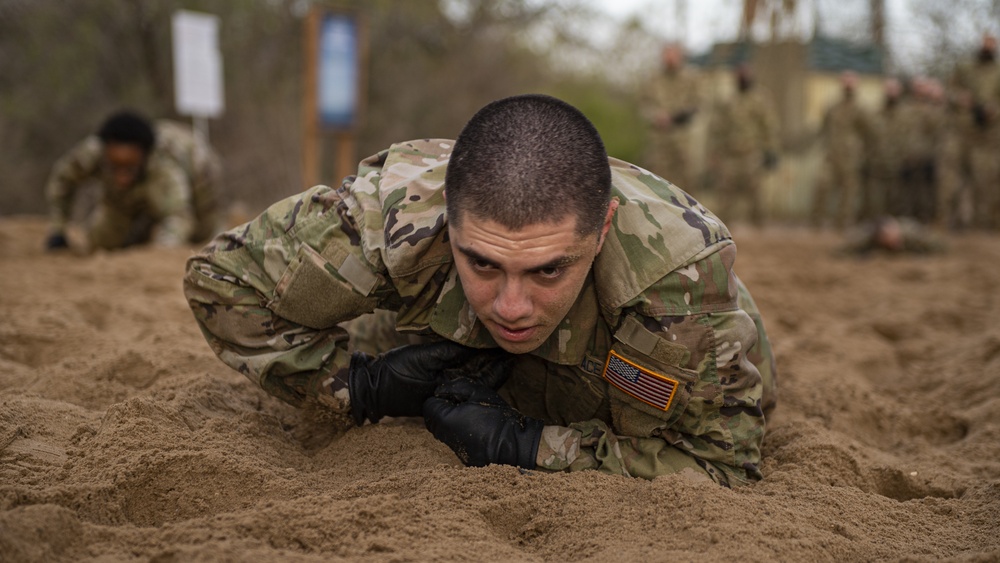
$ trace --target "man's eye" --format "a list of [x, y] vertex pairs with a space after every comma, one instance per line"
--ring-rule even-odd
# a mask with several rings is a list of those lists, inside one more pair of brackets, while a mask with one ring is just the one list
[[470, 258], [469, 262], [472, 267], [477, 270], [489, 270], [493, 268], [492, 264], [484, 260]]
[[550, 279], [559, 277], [563, 273], [563, 268], [559, 267], [547, 267], [547, 268], [538, 269], [537, 273], [544, 278], [550, 278]]

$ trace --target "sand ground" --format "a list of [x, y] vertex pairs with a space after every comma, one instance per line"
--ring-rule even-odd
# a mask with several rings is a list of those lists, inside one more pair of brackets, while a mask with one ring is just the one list
[[0, 561], [337, 561], [475, 560], [480, 561], [663, 561], [1000, 560], [1000, 238], [981, 235], [953, 237], [944, 256], [857, 259], [832, 256], [838, 237], [790, 228], [736, 230], [739, 275], [747, 282], [765, 316], [778, 358], [780, 402], [765, 440], [764, 482], [733, 491], [671, 475], [648, 481], [593, 473], [547, 474], [504, 467], [466, 468], [424, 429], [421, 420], [397, 420], [333, 435], [315, 418], [267, 396], [216, 359], [202, 338], [181, 295], [180, 280], [188, 250], [138, 249], [92, 256], [43, 254], [45, 222], [32, 216], [0, 219]]

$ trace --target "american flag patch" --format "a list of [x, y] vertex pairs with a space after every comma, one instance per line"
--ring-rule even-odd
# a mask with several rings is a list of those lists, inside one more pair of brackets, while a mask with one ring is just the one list
[[678, 382], [643, 368], [618, 355], [615, 351], [610, 351], [603, 377], [620, 390], [637, 399], [664, 411], [669, 410]]

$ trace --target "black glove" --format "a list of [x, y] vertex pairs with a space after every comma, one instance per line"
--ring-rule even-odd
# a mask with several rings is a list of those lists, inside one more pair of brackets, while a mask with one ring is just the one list
[[971, 110], [973, 114], [973, 118], [975, 123], [978, 128], [983, 129], [987, 128], [991, 120], [988, 112], [986, 106], [980, 103], [976, 103], [972, 106]]
[[683, 126], [688, 124], [692, 119], [697, 110], [695, 109], [683, 109], [685, 110], [680, 110], [674, 113], [671, 120], [674, 125], [679, 126]]
[[442, 383], [462, 376], [475, 378], [487, 386], [497, 388], [507, 379], [514, 357], [501, 349], [481, 350], [467, 347], [448, 341], [430, 344], [403, 346], [373, 357], [361, 352], [353, 353], [348, 375], [351, 414], [356, 424], [362, 425], [366, 419], [373, 423], [385, 416], [421, 416], [423, 403]]
[[50, 234], [45, 243], [46, 250], [51, 250], [64, 249], [69, 247], [68, 242], [63, 232], [60, 232]]
[[465, 465], [481, 467], [490, 464], [512, 465], [527, 469], [534, 469], [543, 426], [543, 421], [522, 415], [511, 407], [493, 390], [471, 380], [463, 378], [441, 385], [432, 397], [425, 402], [423, 408], [425, 423], [435, 438], [449, 446]]
[[769, 150], [764, 152], [763, 159], [763, 165], [766, 170], [772, 170], [777, 166], [778, 162], [778, 156], [772, 151]]

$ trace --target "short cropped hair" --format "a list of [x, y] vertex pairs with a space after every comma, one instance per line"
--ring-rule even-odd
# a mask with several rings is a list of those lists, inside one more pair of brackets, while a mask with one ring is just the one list
[[139, 114], [129, 111], [122, 111], [109, 116], [103, 123], [98, 131], [97, 135], [103, 143], [120, 143], [137, 145], [147, 154], [151, 151], [155, 143], [155, 133], [149, 120]]
[[529, 225], [558, 222], [572, 212], [576, 218], [576, 234], [583, 236], [599, 232], [604, 222], [611, 191], [611, 172], [605, 147], [595, 127], [577, 108], [553, 97], [541, 95], [521, 95], [495, 101], [480, 109], [464, 127], [457, 140], [447, 167], [445, 184], [448, 220], [457, 227], [469, 215], [495, 221], [508, 229], [519, 230]]

